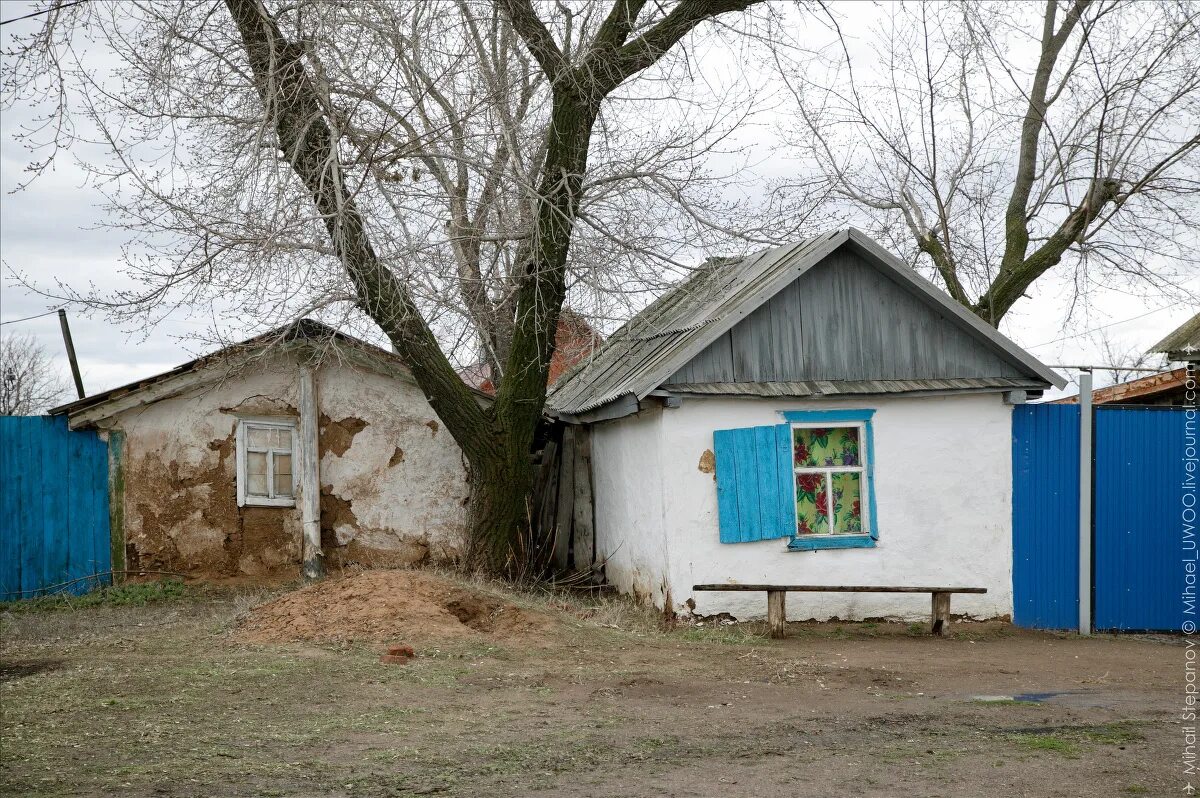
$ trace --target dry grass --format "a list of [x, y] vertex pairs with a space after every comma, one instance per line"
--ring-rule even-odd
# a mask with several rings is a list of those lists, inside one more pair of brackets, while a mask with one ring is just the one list
[[[1054, 661], [1079, 662], [1070, 651], [1087, 652], [1089, 666], [1109, 674], [1106, 690], [1145, 682], [1164, 647], [1120, 641], [1080, 641], [980, 629], [950, 641], [910, 635], [903, 624], [797, 624], [789, 641], [766, 640], [761, 624], [664, 623], [661, 614], [618, 597], [521, 590], [470, 578], [461, 583], [562, 619], [552, 635], [530, 646], [471, 640], [418, 646], [418, 658], [408, 666], [380, 666], [375, 648], [353, 645], [246, 645], [232, 634], [240, 617], [275, 591], [194, 589], [142, 605], [100, 602], [80, 608], [42, 607], [0, 612], [4, 722], [0, 750], [0, 793], [37, 798], [53, 796], [396, 796], [721, 794], [730, 796], [855, 794], [863, 796], [981, 794], [1001, 782], [1032, 796], [1058, 782], [1087, 795], [1126, 787], [1162, 793], [1168, 769], [1159, 754], [1169, 699], [1139, 693], [1138, 713], [981, 705], [968, 700], [972, 692], [1005, 693], [1003, 670], [1036, 684], [1072, 673], [1046, 670]], [[987, 646], [986, 667], [975, 657]]]

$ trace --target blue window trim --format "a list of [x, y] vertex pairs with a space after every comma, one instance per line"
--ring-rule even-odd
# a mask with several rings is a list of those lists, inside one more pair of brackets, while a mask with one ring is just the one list
[[814, 536], [802, 538], [792, 538], [787, 547], [789, 551], [804, 551], [855, 548], [876, 548], [876, 540], [870, 535], [827, 535], [818, 537]]
[[[862, 535], [794, 537], [788, 545], [788, 551], [804, 551], [855, 548], [876, 548], [878, 537], [878, 517], [875, 490], [874, 467], [875, 461], [872, 418], [875, 412], [872, 408], [851, 410], [791, 411], [782, 411], [778, 414], [788, 423], [815, 423], [864, 422], [866, 433], [868, 503], [870, 522], [869, 534]], [[794, 500], [791, 504], [794, 511]]]

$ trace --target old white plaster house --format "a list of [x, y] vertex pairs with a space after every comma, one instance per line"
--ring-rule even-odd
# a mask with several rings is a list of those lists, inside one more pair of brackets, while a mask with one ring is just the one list
[[398, 356], [307, 319], [302, 321], [192, 361], [167, 372], [56, 408], [53, 414], [66, 414], [72, 429], [96, 428], [109, 439], [112, 534], [126, 561], [114, 568], [175, 570], [203, 577], [284, 578], [299, 576], [302, 566], [393, 565], [455, 561], [465, 545], [466, 470], [461, 453]]
[[[574, 568], [602, 567], [607, 581], [665, 607], [760, 617], [766, 607], [762, 593], [692, 592], [695, 584], [972, 585], [989, 591], [956, 599], [956, 611], [984, 618], [1012, 613], [1012, 406], [1063, 380], [857, 230], [842, 230], [742, 258], [710, 261], [620, 329], [593, 356], [557, 385], [549, 400], [553, 414], [569, 425], [564, 439], [590, 463], [590, 475], [577, 470], [572, 483], [591, 482], [590, 517], [574, 524]], [[793, 601], [793, 618], [928, 617], [928, 595], [807, 593]]]

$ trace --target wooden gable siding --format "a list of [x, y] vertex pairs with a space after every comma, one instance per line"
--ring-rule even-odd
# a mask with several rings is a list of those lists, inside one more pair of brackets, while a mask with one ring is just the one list
[[885, 380], [1000, 377], [1021, 378], [1022, 372], [995, 354], [986, 344], [967, 335], [938, 311], [854, 253], [842, 248], [794, 281], [675, 372], [665, 384], [688, 383], [771, 382], [809, 380]]

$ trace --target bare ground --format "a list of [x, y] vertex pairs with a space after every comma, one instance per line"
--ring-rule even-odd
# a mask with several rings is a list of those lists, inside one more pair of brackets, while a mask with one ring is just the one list
[[[1161, 796], [1181, 794], [1183, 648], [1178, 639], [1078, 638], [1018, 631], [1002, 624], [955, 624], [953, 637], [937, 640], [902, 624], [794, 624], [787, 641], [763, 640], [756, 625], [683, 627], [661, 632], [652, 614], [615, 601], [596, 606], [511, 594], [501, 598], [559, 619], [537, 636], [392, 641], [416, 645], [419, 657], [407, 666], [381, 665], [377, 643], [245, 643], [234, 627], [256, 596], [201, 594], [153, 606], [6, 612], [2, 617], [0, 793], [24, 796], [748, 796]], [[1059, 692], [1012, 702], [1002, 697]]]

